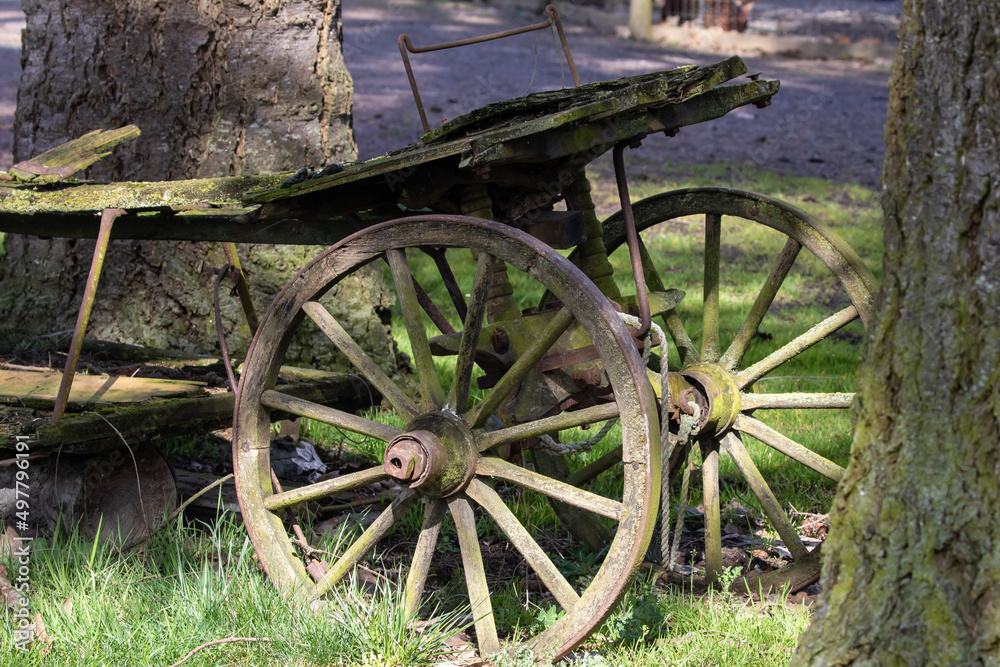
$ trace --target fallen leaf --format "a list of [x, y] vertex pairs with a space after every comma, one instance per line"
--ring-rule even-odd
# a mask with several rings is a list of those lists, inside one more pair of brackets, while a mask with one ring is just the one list
[[5, 525], [5, 529], [3, 535], [0, 535], [0, 558], [7, 557], [13, 554], [15, 549], [15, 542], [17, 542], [19, 538], [18, 533], [10, 526]]
[[314, 526], [313, 531], [317, 537], [322, 537], [326, 536], [331, 537], [335, 536], [337, 532], [337, 528], [341, 522], [341, 518], [337, 515]]
[[37, 649], [42, 656], [47, 655], [51, 649], [53, 638], [47, 634], [44, 623], [40, 614], [36, 613], [34, 619], [34, 638], [32, 642], [32, 647]]
[[62, 606], [64, 612], [68, 615], [72, 615], [73, 611], [73, 601], [67, 598], [63, 601]]
[[7, 569], [5, 565], [0, 565], [0, 596], [4, 601], [7, 607], [15, 609], [19, 609], [23, 606], [21, 594], [15, 589], [8, 577]]

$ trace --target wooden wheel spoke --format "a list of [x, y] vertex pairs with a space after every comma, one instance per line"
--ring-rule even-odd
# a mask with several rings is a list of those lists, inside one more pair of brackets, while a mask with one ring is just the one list
[[722, 365], [732, 370], [739, 366], [748, 347], [758, 331], [760, 325], [792, 266], [802, 246], [795, 239], [789, 238], [749, 311], [730, 346], [720, 360]]
[[664, 283], [643, 241], [641, 236], [638, 236], [638, 244], [639, 254], [644, 276], [647, 286], [648, 291], [653, 292], [662, 292], [667, 291]]
[[854, 306], [849, 306], [824, 320], [760, 361], [740, 372], [736, 375], [735, 380], [740, 389], [744, 389], [751, 384], [784, 363], [795, 357], [852, 321], [858, 317], [858, 312]]
[[573, 486], [582, 486], [590, 481], [600, 474], [622, 463], [623, 447], [619, 445], [607, 453], [596, 460], [573, 473], [566, 479], [567, 483]]
[[[677, 346], [682, 366], [692, 363], [697, 363], [700, 359], [700, 355], [694, 342], [686, 331], [682, 321], [673, 308], [661, 316], [663, 324]], [[667, 289], [640, 235], [638, 239], [640, 256], [648, 292], [665, 292]]]
[[756, 419], [741, 414], [737, 419], [734, 426], [737, 430], [752, 436], [770, 447], [803, 464], [828, 478], [839, 482], [845, 473], [844, 468], [815, 453], [799, 443], [794, 441]]
[[845, 409], [850, 407], [855, 395], [853, 392], [848, 393], [762, 393], [747, 392], [740, 395], [740, 410], [747, 411], [761, 409]]
[[703, 462], [702, 466], [703, 484], [703, 498], [705, 525], [705, 553], [706, 577], [711, 584], [716, 584], [722, 572], [721, 532], [721, 523], [719, 485], [719, 470], [718, 449], [714, 447], [707, 449], [703, 447]]
[[417, 493], [407, 488], [400, 493], [388, 508], [383, 511], [376, 519], [330, 568], [322, 581], [317, 584], [313, 596], [318, 597], [322, 595], [349, 572], [356, 564], [370, 552], [404, 514], [415, 505], [419, 498]]
[[702, 358], [710, 362], [718, 361], [720, 352], [719, 333], [720, 288], [719, 284], [720, 274], [721, 240], [721, 214], [707, 213], [705, 217], [705, 234], [703, 303]]
[[417, 300], [421, 307], [442, 334], [447, 335], [451, 335], [456, 332], [444, 315], [415, 278], [411, 280]]
[[477, 438], [480, 452], [484, 452], [497, 446], [521, 441], [525, 439], [542, 435], [556, 433], [563, 430], [619, 417], [619, 411], [616, 403], [605, 403], [578, 410], [561, 413], [557, 415], [515, 425], [495, 431], [484, 433]]
[[381, 465], [371, 468], [280, 493], [265, 497], [263, 506], [274, 513], [284, 509], [304, 502], [322, 499], [332, 494], [351, 490], [384, 480], [388, 477]]
[[460, 318], [463, 322], [467, 317], [467, 307], [465, 302], [465, 298], [450, 266], [447, 260], [444, 248], [434, 248], [425, 246], [420, 249], [425, 252], [434, 262], [444, 285]]
[[481, 403], [464, 416], [466, 422], [475, 428], [481, 427], [495, 410], [500, 406], [510, 393], [516, 389], [527, 374], [574, 321], [574, 316], [565, 306], [553, 318], [545, 328], [539, 338], [518, 358], [486, 396]]
[[399, 428], [383, 424], [333, 408], [325, 406], [303, 399], [291, 396], [272, 390], [267, 390], [262, 394], [261, 403], [270, 408], [315, 420], [349, 431], [371, 437], [387, 443], [403, 432]]
[[480, 253], [478, 260], [462, 335], [458, 351], [454, 380], [448, 395], [447, 404], [456, 412], [460, 414], [467, 410], [471, 381], [480, 334], [486, 310], [490, 283], [495, 264], [495, 258], [485, 253]]
[[485, 656], [498, 652], [500, 648], [483, 560], [475, 525], [475, 518], [472, 507], [467, 498], [461, 494], [448, 499], [448, 507], [451, 512], [455, 522], [469, 597], [472, 608], [480, 655]]
[[803, 544], [797, 532], [790, 522], [787, 516], [751, 458], [739, 435], [733, 432], [729, 432], [723, 437], [721, 444], [731, 456], [753, 492], [760, 502], [766, 516], [779, 535], [794, 558], [798, 559], [807, 555], [808, 551]]
[[478, 479], [474, 479], [466, 491], [467, 495], [484, 508], [527, 561], [534, 571], [564, 609], [571, 612], [580, 599], [575, 590], [492, 487]]
[[663, 321], [666, 328], [678, 349], [682, 367], [701, 362], [701, 356], [695, 344], [686, 330], [682, 321], [673, 308], [663, 316]]
[[421, 309], [415, 291], [405, 252], [400, 249], [390, 249], [386, 254], [396, 286], [397, 296], [410, 342], [414, 365], [417, 372], [424, 409], [428, 411], [439, 408], [444, 404], [445, 396], [439, 380], [423, 322]]
[[407, 618], [414, 618], [419, 611], [421, 599], [424, 591], [446, 508], [445, 502], [439, 499], [425, 499], [424, 517], [405, 585], [405, 611]]
[[358, 370], [389, 402], [395, 410], [407, 417], [414, 417], [419, 413], [419, 409], [411, 400], [375, 363], [327, 310], [319, 302], [311, 301], [302, 306], [303, 310]]
[[583, 490], [561, 481], [548, 477], [494, 457], [483, 457], [477, 462], [476, 471], [477, 475], [499, 478], [532, 490], [551, 498], [568, 504], [615, 520], [619, 522], [626, 511], [623, 503]]

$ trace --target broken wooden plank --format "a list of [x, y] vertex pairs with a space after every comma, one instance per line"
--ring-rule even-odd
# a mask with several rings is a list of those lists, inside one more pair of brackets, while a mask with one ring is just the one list
[[49, 150], [37, 156], [13, 166], [8, 173], [18, 180], [36, 185], [60, 182], [89, 167], [103, 157], [108, 156], [111, 148], [140, 135], [140, 130], [134, 124], [114, 130], [95, 130], [80, 137]]
[[[490, 104], [458, 117], [425, 134], [422, 139], [425, 144], [484, 132], [489, 133], [505, 128], [514, 131], [516, 136], [524, 136], [563, 125], [580, 119], [579, 109], [600, 109], [608, 106], [615, 113], [623, 113], [642, 106], [659, 106], [684, 102], [746, 72], [746, 66], [737, 55], [704, 67], [685, 66], [658, 72], [598, 82], [574, 88], [536, 93]], [[507, 138], [507, 132], [495, 137], [497, 144]]]
[[154, 182], [82, 183], [64, 184], [44, 191], [28, 185], [5, 185], [0, 188], [0, 211], [26, 215], [50, 212], [66, 213], [79, 212], [98, 212], [107, 208], [121, 208], [131, 212], [143, 210], [160, 211], [176, 214], [202, 207], [207, 211], [213, 206], [241, 208], [241, 199], [258, 190], [268, 190], [281, 184], [292, 172], [284, 173]]
[[[203, 397], [170, 399], [66, 416], [54, 423], [42, 421], [21, 426], [22, 435], [30, 436], [34, 447], [62, 447], [62, 451], [97, 453], [120, 446], [122, 437], [130, 445], [141, 442], [190, 433], [205, 433], [227, 427], [231, 424], [234, 406], [234, 393], [226, 392]], [[380, 399], [380, 395], [355, 375], [341, 374], [326, 381], [279, 386], [276, 391], [324, 405], [335, 405], [344, 410], [361, 409]], [[0, 436], [0, 449], [14, 448], [14, 439]], [[288, 418], [288, 414], [272, 412], [273, 421]]]
[[[128, 404], [188, 395], [203, 394], [206, 383], [202, 382], [165, 379], [102, 375], [76, 375], [70, 390], [69, 404], [78, 407], [97, 405]], [[34, 407], [50, 407], [56, 398], [62, 376], [61, 372], [41, 370], [31, 371], [0, 369], [0, 402], [27, 405]]]
[[592, 160], [621, 141], [663, 131], [672, 131], [684, 126], [715, 119], [740, 106], [763, 102], [779, 91], [779, 82], [762, 80], [715, 88], [685, 101], [664, 106], [639, 107], [627, 113], [596, 117], [527, 136], [517, 136], [519, 126], [482, 134], [477, 140], [478, 152], [471, 153], [459, 166], [463, 169], [478, 169], [505, 164], [520, 165], [550, 161], [575, 155], [583, 155]]
[[[73, 238], [96, 238], [99, 226], [97, 216], [104, 204], [125, 203], [138, 207], [117, 219], [111, 234], [111, 239], [209, 241], [327, 246], [366, 226], [399, 216], [399, 208], [386, 214], [364, 210], [363, 196], [355, 197], [346, 204], [357, 206], [350, 217], [338, 215], [329, 203], [294, 200], [295, 206], [279, 204], [255, 208], [250, 213], [244, 208], [213, 207], [177, 211], [168, 206], [157, 206], [156, 198], [170, 191], [169, 197], [190, 202], [201, 196], [227, 195], [221, 188], [236, 187], [231, 181], [214, 189], [202, 182], [207, 188], [201, 193], [191, 188], [178, 193], [158, 183], [81, 184], [43, 192], [29, 188], [0, 184], [0, 231], [46, 237]], [[259, 190], [257, 186], [271, 182], [270, 178], [260, 177], [247, 182], [253, 185], [249, 192]], [[367, 202], [386, 202], [388, 198], [383, 187], [379, 197], [368, 198]], [[337, 204], [348, 198], [338, 192]]]

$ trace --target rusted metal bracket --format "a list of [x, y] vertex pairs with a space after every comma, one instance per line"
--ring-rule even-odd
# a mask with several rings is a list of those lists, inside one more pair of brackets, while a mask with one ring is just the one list
[[553, 5], [547, 5], [545, 9], [547, 20], [536, 24], [466, 39], [422, 47], [415, 47], [406, 34], [401, 34], [398, 39], [399, 48], [423, 127], [424, 132], [428, 132], [430, 128], [409, 59], [408, 53], [424, 53], [470, 45], [544, 29], [555, 25], [559, 36], [566, 59], [575, 84], [578, 88], [581, 84], [557, 10]]

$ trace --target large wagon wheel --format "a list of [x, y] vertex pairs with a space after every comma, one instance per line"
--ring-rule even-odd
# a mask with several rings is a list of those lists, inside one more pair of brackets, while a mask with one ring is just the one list
[[[661, 321], [678, 348], [681, 364], [679, 386], [693, 386], [696, 394], [706, 399], [698, 438], [703, 457], [703, 487], [705, 511], [706, 569], [711, 580], [721, 572], [721, 525], [719, 503], [719, 452], [728, 452], [761, 506], [766, 516], [795, 559], [806, 556], [807, 550], [749, 453], [742, 436], [747, 435], [836, 482], [843, 476], [843, 468], [813, 451], [765, 422], [781, 420], [780, 411], [848, 409], [854, 393], [825, 391], [766, 393], [776, 383], [764, 381], [815, 344], [858, 318], [866, 327], [876, 286], [874, 277], [844, 240], [815, 222], [799, 209], [769, 197], [732, 189], [707, 187], [672, 191], [639, 201], [633, 208], [637, 231], [656, 234], [656, 225], [685, 216], [704, 215], [704, 268], [702, 277], [700, 321], [686, 323], [672, 310]], [[724, 349], [720, 328], [720, 312], [739, 307], [720, 302], [720, 278], [725, 278], [722, 257], [724, 228], [736, 219], [760, 223], [787, 238], [763, 284], [752, 282], [757, 291], [740, 324]], [[765, 317], [778, 296], [802, 247], [811, 252], [834, 276], [844, 291], [838, 299], [846, 306], [817, 321], [810, 330], [792, 333], [789, 338], [751, 347]], [[687, 284], [677, 284], [677, 277], [662, 272], [670, 269], [670, 257], [653, 257], [639, 244], [649, 291], [662, 291], [664, 287], [686, 289], [685, 303], [700, 296]], [[620, 212], [606, 219], [604, 241], [609, 253], [625, 243], [624, 221]], [[700, 347], [688, 334], [700, 331]]]
[[[450, 513], [456, 529], [480, 652], [485, 655], [500, 649], [475, 516], [490, 515], [566, 613], [558, 622], [528, 641], [533, 650], [564, 655], [586, 637], [614, 608], [644, 556], [655, 519], [659, 485], [659, 463], [649, 444], [659, 440], [654, 397], [634, 344], [611, 305], [577, 268], [550, 248], [518, 230], [473, 218], [454, 216], [420, 216], [370, 227], [331, 247], [293, 278], [273, 302], [253, 341], [241, 379], [234, 423], [234, 467], [244, 520], [259, 557], [273, 583], [284, 593], [318, 598], [345, 577], [413, 507], [424, 505], [423, 524], [409, 564], [405, 588], [407, 612], [418, 612], [444, 518]], [[614, 391], [615, 402], [495, 430], [491, 416], [564, 331], [571, 326], [581, 326], [596, 348]], [[412, 395], [386, 375], [317, 300], [334, 285], [381, 256], [388, 261], [420, 388]], [[558, 297], [564, 308], [550, 313], [544, 331], [475, 406], [470, 404], [470, 383], [495, 259], [524, 272]], [[314, 321], [407, 425], [401, 429], [299, 399], [292, 399], [272, 390], [292, 333], [307, 317]], [[383, 461], [364, 470], [282, 493], [274, 490], [269, 471], [270, 411], [291, 412], [387, 443]], [[619, 497], [609, 498], [562, 483], [497, 455], [521, 440], [621, 415], [625, 485]], [[478, 258], [451, 386], [442, 386], [436, 370], [411, 274], [407, 249], [429, 246], [473, 249]], [[575, 589], [508, 506], [504, 497], [520, 487], [615, 520], [617, 529], [601, 568], [583, 592]], [[304, 565], [302, 547], [283, 520], [288, 507], [393, 477], [404, 490], [362, 535], [331, 563], [325, 573]]]

